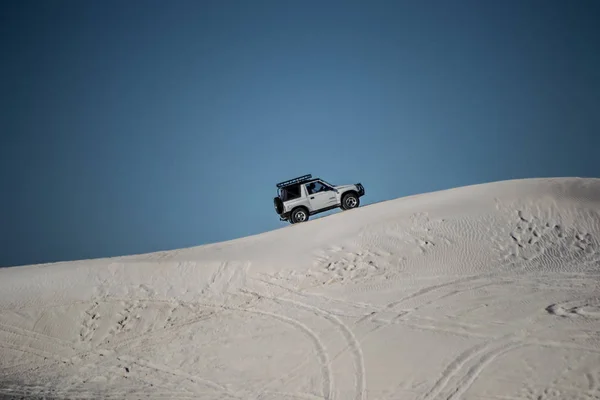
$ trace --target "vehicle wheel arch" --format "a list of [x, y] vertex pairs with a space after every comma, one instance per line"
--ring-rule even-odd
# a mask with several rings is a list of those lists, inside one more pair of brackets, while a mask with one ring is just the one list
[[310, 212], [308, 208], [304, 205], [300, 205], [295, 207], [291, 210], [289, 215], [290, 223], [294, 224], [298, 222], [295, 222], [294, 219], [294, 215], [298, 210], [302, 210], [304, 211], [306, 215], [306, 219], [303, 221], [301, 222], [305, 222], [308, 221], [310, 214]]

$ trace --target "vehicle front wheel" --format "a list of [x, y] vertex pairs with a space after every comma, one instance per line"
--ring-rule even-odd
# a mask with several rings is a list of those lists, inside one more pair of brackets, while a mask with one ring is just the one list
[[295, 223], [299, 223], [307, 221], [309, 218], [308, 212], [303, 208], [296, 208], [292, 213], [290, 217], [290, 223], [295, 224]]
[[343, 196], [342, 201], [341, 207], [343, 210], [347, 210], [351, 209], [356, 208], [360, 205], [360, 201], [358, 196], [354, 193], [348, 193]]

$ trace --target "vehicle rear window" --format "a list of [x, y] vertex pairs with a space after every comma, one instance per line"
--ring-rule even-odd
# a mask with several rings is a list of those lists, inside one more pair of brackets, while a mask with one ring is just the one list
[[282, 199], [283, 201], [292, 200], [300, 197], [300, 185], [293, 185], [282, 189]]

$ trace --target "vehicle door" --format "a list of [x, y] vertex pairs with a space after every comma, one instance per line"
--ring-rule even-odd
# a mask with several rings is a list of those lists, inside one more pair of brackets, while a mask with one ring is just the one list
[[336, 194], [333, 188], [319, 181], [315, 181], [305, 185], [310, 205], [312, 211], [317, 211], [326, 208], [331, 207], [336, 205], [337, 201]]

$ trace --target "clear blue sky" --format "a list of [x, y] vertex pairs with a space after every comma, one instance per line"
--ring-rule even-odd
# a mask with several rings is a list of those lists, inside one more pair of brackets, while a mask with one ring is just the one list
[[102, 257], [178, 248], [231, 239], [283, 227], [273, 209], [276, 182], [310, 172], [338, 184], [362, 182], [366, 188], [365, 204], [412, 194], [498, 180], [546, 176], [600, 176], [600, 1], [567, 1], [286, 1], [207, 1], [3, 1], [0, 6], [0, 266]]

